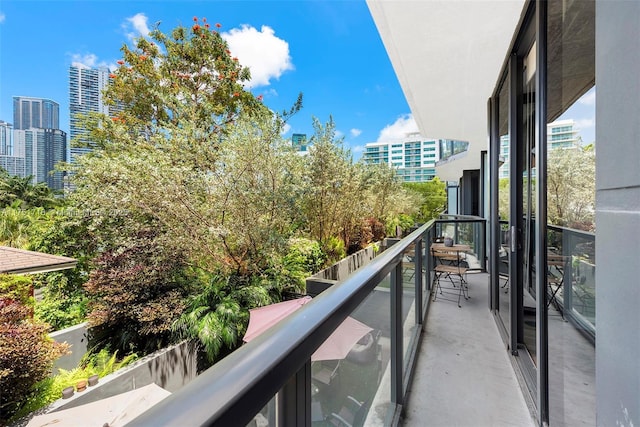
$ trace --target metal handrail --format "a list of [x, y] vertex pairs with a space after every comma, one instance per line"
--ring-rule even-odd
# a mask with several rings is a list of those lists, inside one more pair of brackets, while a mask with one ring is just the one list
[[310, 360], [311, 356], [334, 331], [365, 299], [383, 279], [397, 267], [408, 247], [427, 234], [434, 225], [433, 219], [383, 252], [370, 263], [357, 271], [340, 285], [331, 287], [277, 325], [232, 353], [176, 392], [135, 419], [128, 426], [183, 425], [186, 421], [190, 425], [246, 425], [285, 384]]

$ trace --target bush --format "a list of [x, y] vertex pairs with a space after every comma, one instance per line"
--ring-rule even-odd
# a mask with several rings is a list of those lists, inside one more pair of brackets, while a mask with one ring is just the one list
[[153, 231], [141, 230], [120, 248], [104, 252], [95, 260], [96, 268], [91, 274], [85, 288], [91, 300], [90, 307], [89, 321], [92, 327], [90, 339], [91, 344], [100, 348], [108, 347], [125, 353], [136, 352], [150, 353], [171, 343], [171, 325], [178, 318], [185, 308], [185, 296], [188, 285], [187, 268], [184, 256], [177, 252], [171, 253], [158, 242]]
[[50, 375], [53, 363], [58, 357], [66, 352], [69, 347], [65, 344], [56, 343], [47, 336], [49, 325], [30, 319], [31, 309], [16, 301], [7, 303], [6, 300], [0, 303], [0, 334], [2, 341], [0, 348], [0, 382], [2, 393], [0, 393], [0, 424], [6, 422], [19, 412], [34, 395], [36, 391], [36, 384]]
[[288, 265], [298, 265], [305, 271], [305, 275], [308, 276], [320, 271], [326, 262], [327, 256], [322, 250], [319, 243], [314, 240], [303, 238], [293, 238], [289, 240], [289, 249], [284, 258], [284, 263]]
[[31, 308], [35, 305], [35, 300], [32, 295], [33, 291], [32, 288], [33, 284], [30, 277], [6, 274], [0, 274], [0, 304], [8, 304], [15, 302], [27, 307]]
[[346, 256], [346, 252], [344, 242], [340, 239], [336, 237], [331, 237], [325, 241], [323, 245], [323, 250], [327, 257], [327, 263], [331, 264], [340, 260]]

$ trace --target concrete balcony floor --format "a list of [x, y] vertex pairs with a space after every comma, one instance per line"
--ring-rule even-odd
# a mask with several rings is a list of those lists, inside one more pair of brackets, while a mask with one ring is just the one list
[[468, 275], [470, 300], [461, 300], [461, 309], [457, 303], [457, 295], [444, 295], [431, 302], [422, 342], [418, 350], [416, 372], [411, 386], [402, 424], [406, 426], [426, 427], [431, 426], [536, 426], [524, 398], [514, 370], [492, 314], [488, 308], [488, 275], [481, 273]]

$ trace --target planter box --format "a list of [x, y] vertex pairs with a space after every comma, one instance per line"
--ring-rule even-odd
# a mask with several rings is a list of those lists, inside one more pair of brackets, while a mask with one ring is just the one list
[[379, 251], [372, 245], [344, 258], [338, 262], [327, 268], [306, 279], [306, 285], [307, 295], [316, 296], [326, 289], [335, 284], [343, 281], [348, 277], [352, 275], [355, 271], [371, 262]]

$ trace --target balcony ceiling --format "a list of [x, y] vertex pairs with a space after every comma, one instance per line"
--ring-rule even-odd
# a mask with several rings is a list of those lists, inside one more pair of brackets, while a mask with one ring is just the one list
[[487, 101], [493, 90], [523, 8], [525, 0], [442, 0], [408, 1], [367, 0], [368, 6], [386, 49], [413, 115], [422, 134], [431, 137], [470, 141], [468, 161], [476, 162], [477, 166], [463, 166], [463, 169], [479, 167], [479, 151], [487, 148]]

